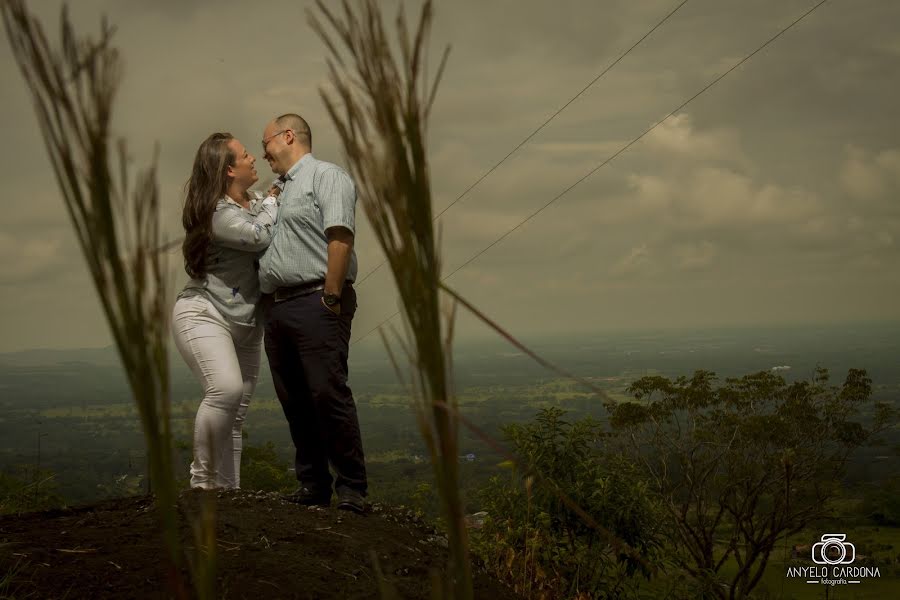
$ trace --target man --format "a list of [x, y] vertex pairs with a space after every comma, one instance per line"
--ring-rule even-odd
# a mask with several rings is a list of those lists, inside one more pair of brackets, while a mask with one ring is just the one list
[[[355, 403], [346, 379], [351, 322], [357, 306], [352, 284], [357, 274], [357, 261], [353, 247], [356, 197], [355, 185], [345, 171], [335, 165], [315, 159], [312, 153], [312, 133], [306, 121], [296, 114], [285, 114], [268, 123], [263, 134], [263, 155], [283, 183], [278, 220], [271, 243], [260, 260], [260, 290], [275, 297], [266, 317], [265, 348], [278, 398], [282, 405], [296, 450], [295, 468], [300, 487], [289, 498], [304, 505], [329, 505], [333, 486], [338, 496], [338, 508], [363, 513], [367, 488], [366, 469]], [[336, 473], [334, 481], [329, 470], [329, 462]]]

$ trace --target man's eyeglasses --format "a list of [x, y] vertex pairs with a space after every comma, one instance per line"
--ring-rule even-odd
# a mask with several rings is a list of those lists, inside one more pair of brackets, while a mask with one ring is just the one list
[[275, 133], [268, 137], [262, 140], [262, 146], [264, 153], [267, 152], [267, 146], [270, 141], [276, 137], [288, 131], [294, 131], [291, 129], [285, 129]]
[[[263, 155], [268, 153], [269, 142], [270, 142], [283, 133], [290, 131], [294, 132], [294, 135], [301, 136], [306, 136], [307, 144], [309, 143], [309, 131], [305, 129], [301, 131], [297, 131], [296, 129], [282, 129], [281, 131], [277, 131], [268, 137], [263, 139], [262, 143], [263, 145]], [[300, 139], [302, 140], [305, 138], [301, 137]]]

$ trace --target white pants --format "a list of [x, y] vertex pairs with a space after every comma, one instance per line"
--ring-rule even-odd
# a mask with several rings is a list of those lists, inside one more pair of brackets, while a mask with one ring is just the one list
[[204, 397], [199, 406], [195, 421], [190, 484], [192, 488], [217, 488], [235, 489], [240, 487], [240, 470], [242, 443], [242, 426], [257, 379], [260, 363], [263, 328], [231, 324], [203, 295], [177, 299], [173, 310], [172, 329], [178, 350], [204, 388]]

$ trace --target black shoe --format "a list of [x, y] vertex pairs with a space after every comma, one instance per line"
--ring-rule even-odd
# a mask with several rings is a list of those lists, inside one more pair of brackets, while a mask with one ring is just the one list
[[282, 498], [287, 501], [308, 506], [329, 506], [331, 502], [331, 490], [324, 492], [313, 490], [305, 486], [301, 486], [292, 493], [283, 495]]
[[365, 501], [363, 497], [358, 491], [351, 489], [341, 489], [338, 493], [338, 497], [337, 508], [343, 510], [355, 512], [362, 515], [365, 511]]

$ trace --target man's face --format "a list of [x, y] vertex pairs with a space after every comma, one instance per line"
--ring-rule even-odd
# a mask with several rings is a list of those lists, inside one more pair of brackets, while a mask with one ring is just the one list
[[263, 133], [262, 145], [263, 149], [263, 155], [273, 172], [279, 175], [283, 175], [287, 170], [287, 166], [283, 164], [287, 154], [287, 146], [286, 137], [288, 130], [281, 128], [273, 121], [268, 124]]
[[238, 183], [248, 188], [254, 184], [258, 179], [257, 172], [255, 166], [255, 159], [238, 139], [231, 139], [228, 143], [229, 148], [235, 157], [234, 164], [229, 167], [228, 174], [231, 177]]

